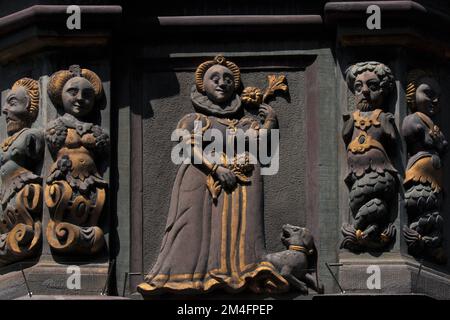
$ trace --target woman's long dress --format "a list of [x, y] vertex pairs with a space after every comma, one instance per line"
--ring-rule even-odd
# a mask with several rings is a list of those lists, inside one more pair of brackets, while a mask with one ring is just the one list
[[[247, 164], [240, 166], [232, 166], [233, 160], [222, 156], [222, 164], [233, 170], [239, 178], [236, 188], [232, 191], [220, 190], [215, 202], [206, 181], [212, 178], [197, 166], [190, 164], [183, 164], [179, 169], [173, 187], [167, 223], [160, 252], [156, 262], [144, 282], [137, 289], [144, 295], [170, 291], [194, 293], [206, 292], [218, 287], [234, 292], [248, 287], [257, 293], [265, 290], [285, 291], [288, 283], [276, 272], [272, 264], [264, 260], [265, 250], [263, 207], [263, 185], [258, 164]], [[234, 118], [222, 118], [196, 113], [185, 116], [177, 127], [187, 129], [192, 132], [195, 120], [201, 121], [203, 130], [213, 128], [221, 131], [224, 137], [227, 129], [234, 133], [238, 129], [246, 130], [250, 128], [259, 129], [260, 121], [255, 117], [249, 116]], [[223, 140], [225, 150], [226, 139]], [[208, 143], [204, 141], [203, 148]]]

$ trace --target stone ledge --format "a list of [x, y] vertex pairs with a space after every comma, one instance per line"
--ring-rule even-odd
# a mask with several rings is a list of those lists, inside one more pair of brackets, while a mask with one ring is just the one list
[[23, 271], [27, 281], [25, 280], [20, 267], [14, 268], [16, 269], [0, 276], [0, 299], [13, 299], [21, 297], [28, 297], [28, 289], [36, 296], [46, 295], [59, 296], [67, 296], [65, 295], [76, 296], [100, 295], [104, 289], [108, 275], [108, 262], [104, 263], [93, 263], [81, 265], [77, 265], [80, 269], [80, 289], [69, 289], [67, 286], [67, 280], [74, 273], [68, 273], [67, 269], [70, 265], [66, 265], [54, 263], [39, 263], [30, 267], [24, 268]]
[[[450, 299], [450, 276], [449, 271], [429, 264], [426, 264], [420, 267], [420, 263], [414, 260], [404, 257], [392, 255], [391, 257], [375, 258], [361, 257], [360, 259], [354, 258], [341, 258], [340, 261], [343, 265], [339, 269], [339, 281], [344, 291], [348, 294], [399, 294], [403, 295], [410, 294], [418, 294], [427, 295], [433, 298], [440, 299]], [[381, 274], [381, 288], [371, 290], [367, 288], [367, 279], [372, 275], [367, 273], [367, 268], [370, 264], [379, 266]], [[420, 269], [420, 278], [418, 276]]]

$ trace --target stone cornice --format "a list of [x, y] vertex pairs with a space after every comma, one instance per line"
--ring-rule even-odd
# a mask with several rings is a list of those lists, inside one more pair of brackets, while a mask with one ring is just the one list
[[118, 26], [121, 18], [122, 10], [121, 6], [80, 6], [81, 12], [81, 30], [69, 30], [66, 25], [67, 20], [70, 15], [66, 13], [68, 5], [36, 5], [0, 18], [0, 63], [4, 63], [20, 56], [48, 48], [69, 47], [77, 47], [102, 46], [107, 45], [112, 35], [112, 31], [115, 26]]
[[440, 24], [444, 24], [450, 27], [450, 16], [449, 14], [423, 5], [415, 1], [404, 0], [400, 1], [356, 1], [328, 2], [324, 7], [324, 19], [327, 24], [332, 24], [347, 23], [355, 20], [359, 20], [367, 18], [366, 11], [369, 5], [376, 5], [380, 7], [383, 19], [396, 20], [400, 23], [405, 20], [408, 21], [413, 20], [417, 23], [423, 23], [432, 21], [433, 25]]
[[[62, 24], [61, 29], [66, 27], [66, 21], [69, 16], [66, 12], [68, 5], [35, 5], [28, 8], [0, 18], [0, 35], [5, 35], [35, 24], [40, 22], [50, 24], [58, 23]], [[98, 26], [102, 24], [105, 28], [109, 27], [118, 21], [122, 13], [122, 9], [121, 6], [80, 6], [82, 17], [82, 21], [87, 24], [86, 28], [89, 28], [89, 23]]]
[[[152, 16], [151, 12], [138, 17], [123, 16], [122, 7], [117, 5], [80, 6], [82, 14], [82, 30], [67, 30], [66, 21], [69, 15], [66, 13], [67, 5], [36, 5], [0, 18], [0, 63], [26, 53], [48, 47], [87, 46], [105, 46], [113, 36], [113, 30], [119, 30], [113, 37], [118, 38], [126, 37], [130, 41], [147, 41], [156, 37], [182, 37], [183, 33], [202, 34], [213, 34], [220, 32], [234, 36], [248, 37], [248, 33], [260, 34], [275, 33], [279, 39], [322, 39], [348, 46], [382, 45], [386, 39], [386, 45], [396, 45], [396, 39], [402, 39], [397, 45], [418, 48], [416, 39], [425, 39], [426, 47], [442, 52], [448, 57], [447, 39], [450, 26], [450, 15], [445, 10], [441, 11], [425, 6], [416, 1], [333, 1], [317, 8], [312, 14], [270, 15], [214, 15], [192, 16]], [[365, 25], [368, 15], [365, 10], [373, 3], [381, 8], [383, 30], [368, 30]]]
[[276, 26], [317, 25], [323, 24], [323, 18], [319, 15], [222, 15], [218, 16], [162, 16], [158, 17], [159, 25], [165, 27], [177, 27], [188, 26], [192, 27], [213, 26]]

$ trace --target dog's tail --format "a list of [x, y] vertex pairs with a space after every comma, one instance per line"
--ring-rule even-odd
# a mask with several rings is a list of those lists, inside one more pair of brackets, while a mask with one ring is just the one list
[[310, 270], [315, 270], [316, 286], [317, 291], [318, 295], [323, 293], [323, 289], [320, 284], [319, 280], [318, 265], [318, 252], [316, 248], [314, 241], [312, 244], [312, 250], [311, 254], [307, 255], [308, 259], [308, 266]]

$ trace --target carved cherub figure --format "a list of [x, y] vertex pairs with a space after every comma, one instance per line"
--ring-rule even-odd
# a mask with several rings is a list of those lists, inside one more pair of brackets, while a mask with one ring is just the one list
[[318, 256], [313, 237], [310, 231], [306, 228], [285, 224], [282, 228], [281, 240], [286, 250], [274, 253], [267, 254], [265, 259], [273, 264], [284, 278], [288, 281], [291, 287], [296, 289], [304, 294], [308, 294], [308, 287], [319, 293], [323, 293], [323, 286], [318, 282], [317, 267], [317, 262]]
[[351, 114], [344, 115], [343, 139], [347, 149], [348, 174], [345, 181], [350, 191], [350, 208], [353, 218], [353, 224], [343, 224], [342, 231], [344, 237], [341, 247], [354, 251], [361, 251], [382, 250], [395, 239], [395, 230], [389, 208], [392, 201], [397, 191], [397, 171], [393, 166], [391, 160], [397, 134], [393, 115], [385, 110], [388, 104], [388, 98], [394, 86], [392, 71], [385, 65], [378, 62], [362, 62], [349, 67], [346, 72], [347, 83], [350, 89], [355, 95], [357, 110]]
[[406, 174], [404, 182], [405, 190], [405, 202], [410, 226], [405, 226], [403, 232], [411, 254], [420, 257], [430, 258], [439, 263], [446, 263], [446, 256], [442, 247], [443, 234], [443, 219], [440, 212], [442, 201], [442, 157], [447, 150], [448, 142], [438, 126], [434, 124], [434, 119], [439, 110], [439, 101], [441, 89], [436, 77], [432, 72], [423, 70], [413, 70], [408, 74], [407, 99], [408, 106], [412, 113], [405, 118], [402, 125], [402, 133], [407, 143], [408, 159]]

